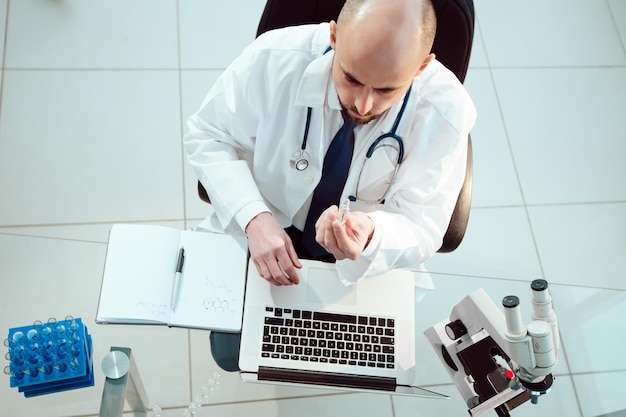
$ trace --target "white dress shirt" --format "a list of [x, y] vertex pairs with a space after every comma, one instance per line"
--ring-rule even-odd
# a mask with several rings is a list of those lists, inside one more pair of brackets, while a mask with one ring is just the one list
[[[303, 228], [313, 192], [321, 176], [323, 160], [331, 140], [343, 123], [339, 101], [330, 73], [334, 52], [325, 53], [330, 43], [329, 24], [294, 27], [272, 31], [260, 36], [227, 68], [209, 92], [197, 113], [190, 117], [184, 142], [190, 163], [211, 198], [212, 211], [200, 227], [214, 231], [241, 232], [252, 218], [263, 211], [269, 211], [283, 227], [294, 226]], [[435, 60], [413, 81], [412, 92], [397, 131], [404, 144], [404, 160], [383, 204], [352, 202], [351, 211], [366, 211], [376, 225], [371, 243], [357, 260], [340, 260], [336, 265], [341, 280], [349, 283], [396, 268], [416, 269], [440, 248], [465, 175], [467, 137], [477, 114], [465, 89], [452, 73]], [[401, 106], [401, 100], [374, 121], [355, 128], [355, 146], [352, 163], [342, 198], [355, 194], [359, 180], [358, 195], [383, 196], [395, 165], [395, 152], [386, 148], [376, 151], [359, 178], [367, 150], [377, 137], [390, 131]], [[290, 166], [290, 158], [302, 145], [308, 106], [313, 109], [306, 150], [310, 164], [306, 170], [298, 171]]]

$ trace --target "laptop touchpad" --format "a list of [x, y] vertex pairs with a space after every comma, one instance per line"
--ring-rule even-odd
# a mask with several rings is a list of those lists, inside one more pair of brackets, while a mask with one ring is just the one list
[[308, 302], [317, 304], [328, 305], [337, 304], [351, 306], [356, 304], [356, 286], [346, 286], [341, 283], [335, 271], [327, 269], [315, 268], [310, 268], [309, 271], [307, 294], [306, 298]]

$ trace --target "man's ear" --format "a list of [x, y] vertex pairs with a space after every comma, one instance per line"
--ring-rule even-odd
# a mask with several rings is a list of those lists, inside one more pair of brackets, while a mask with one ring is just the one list
[[427, 67], [435, 58], [436, 57], [434, 53], [430, 53], [424, 60], [420, 67], [415, 75], [416, 76], [417, 76], [424, 71]]
[[333, 50], [335, 49], [336, 41], [336, 37], [337, 25], [336, 21], [332, 20], [331, 22], [330, 20], [330, 45]]

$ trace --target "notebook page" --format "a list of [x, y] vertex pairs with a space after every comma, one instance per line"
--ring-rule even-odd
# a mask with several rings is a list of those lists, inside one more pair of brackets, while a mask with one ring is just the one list
[[180, 230], [158, 226], [117, 224], [113, 226], [110, 234], [97, 318], [97, 321], [123, 323], [159, 322], [164, 324], [169, 321], [171, 293], [173, 287], [179, 246]]
[[228, 331], [239, 331], [241, 327], [247, 260], [247, 241], [244, 235], [231, 235], [202, 232], [184, 231], [181, 236], [181, 244], [185, 249], [185, 260], [182, 274], [177, 307], [169, 321], [174, 326], [194, 327]]

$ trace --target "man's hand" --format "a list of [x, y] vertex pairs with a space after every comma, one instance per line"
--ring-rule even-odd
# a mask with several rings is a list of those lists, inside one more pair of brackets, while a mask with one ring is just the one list
[[345, 215], [342, 223], [338, 220], [339, 211], [337, 206], [332, 206], [324, 211], [316, 223], [316, 241], [330, 253], [334, 255], [337, 260], [348, 259], [354, 260], [358, 258], [370, 241], [374, 231], [374, 223], [365, 213], [359, 212], [351, 212]]
[[248, 243], [251, 257], [255, 265], [260, 276], [272, 283], [276, 285], [290, 285], [299, 283], [299, 277], [296, 270], [302, 267], [290, 238], [280, 225], [269, 212], [263, 212], [252, 219], [248, 224], [245, 231], [248, 237]]

